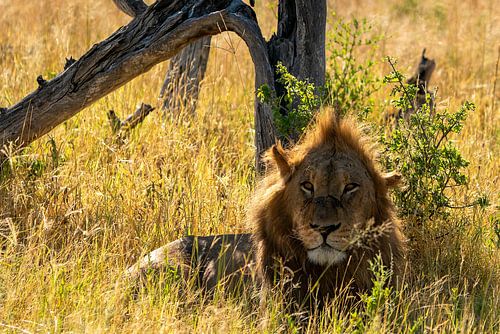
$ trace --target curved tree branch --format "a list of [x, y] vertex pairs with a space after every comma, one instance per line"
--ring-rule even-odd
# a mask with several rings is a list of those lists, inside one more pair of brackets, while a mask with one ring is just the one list
[[[160, 93], [160, 98], [163, 99], [163, 109], [173, 113], [178, 112], [181, 108], [185, 108], [192, 114], [195, 112], [201, 83], [205, 75], [210, 51], [211, 36], [206, 36], [190, 44], [171, 59]], [[141, 0], [112, 0], [118, 8], [130, 16], [135, 17], [145, 12], [148, 6]]]
[[[173, 56], [190, 43], [204, 36], [217, 34], [227, 30], [236, 32], [247, 44], [255, 67], [255, 86], [259, 87], [264, 84], [274, 87], [272, 70], [268, 59], [265, 41], [256, 20], [255, 14], [249, 6], [238, 0], [159, 0], [148, 8], [145, 12], [117, 31], [107, 39], [95, 45], [81, 58], [56, 77], [49, 81], [39, 80], [39, 88], [14, 105], [0, 114], [0, 146], [12, 141], [21, 146], [27, 145], [94, 102], [128, 82], [137, 76], [148, 71], [155, 65]], [[270, 108], [256, 101], [255, 117], [257, 160], [262, 152], [274, 142], [275, 134]]]

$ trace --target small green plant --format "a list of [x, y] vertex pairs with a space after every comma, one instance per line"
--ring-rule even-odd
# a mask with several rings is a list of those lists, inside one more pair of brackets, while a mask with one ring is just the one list
[[[450, 191], [468, 185], [468, 179], [462, 170], [470, 164], [461, 154], [450, 139], [450, 135], [461, 131], [468, 114], [476, 108], [472, 102], [464, 102], [457, 112], [450, 112], [446, 110], [433, 112], [429, 107], [430, 103], [426, 103], [411, 116], [408, 123], [401, 119], [398, 127], [388, 136], [381, 139], [387, 150], [383, 161], [388, 169], [401, 171], [406, 181], [406, 186], [395, 192], [395, 199], [401, 213], [406, 216], [412, 216], [423, 222], [434, 217], [448, 217], [448, 208], [459, 208], [476, 205], [486, 206], [488, 202], [485, 197], [481, 197], [471, 203], [467, 203], [458, 205], [452, 200]], [[395, 83], [392, 94], [395, 98], [392, 104], [399, 109], [407, 109], [414, 100], [417, 88], [404, 82], [404, 76], [395, 69], [393, 60], [388, 59], [394, 70], [383, 80], [387, 83]]]
[[373, 28], [366, 19], [345, 21], [334, 16], [335, 22], [331, 31], [328, 36], [328, 48], [330, 55], [327, 61], [327, 74], [325, 88], [325, 102], [333, 106], [342, 115], [348, 112], [354, 112], [360, 119], [364, 119], [373, 109], [375, 102], [371, 95], [380, 89], [382, 80], [374, 74], [377, 63], [375, 53], [382, 36], [371, 33]]
[[271, 105], [276, 128], [280, 137], [286, 139], [298, 139], [309, 123], [320, 104], [320, 99], [315, 93], [315, 89], [314, 84], [300, 80], [291, 74], [283, 64], [279, 62], [276, 67], [277, 80], [284, 88], [285, 92], [283, 96], [276, 97], [268, 86], [263, 86], [258, 89], [257, 96], [263, 102]]
[[357, 310], [351, 312], [350, 317], [350, 325], [353, 329], [353, 333], [366, 333], [372, 328], [376, 328], [382, 317], [386, 317], [390, 316], [393, 309], [393, 303], [395, 294], [392, 288], [388, 285], [391, 279], [392, 271], [388, 268], [384, 266], [380, 254], [372, 261], [370, 261], [370, 270], [373, 274], [373, 286], [370, 293], [365, 293], [361, 295], [362, 311], [360, 312]]

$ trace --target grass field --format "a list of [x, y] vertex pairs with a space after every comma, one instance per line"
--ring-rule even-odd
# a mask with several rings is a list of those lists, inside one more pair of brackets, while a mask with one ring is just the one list
[[[500, 5], [494, 0], [459, 1], [455, 0], [353, 1], [329, 1], [329, 10], [344, 18], [368, 18], [375, 34], [384, 34], [375, 57], [395, 56], [402, 72], [412, 74], [423, 47], [438, 64], [431, 84], [438, 87], [439, 106], [455, 109], [466, 99], [477, 105], [455, 143], [471, 163], [466, 172], [470, 179], [469, 188], [454, 195], [460, 200], [484, 192], [492, 204], [485, 209], [474, 208], [453, 212], [449, 222], [441, 222], [434, 233], [411, 243], [410, 263], [413, 273], [406, 288], [371, 311], [358, 314], [336, 307], [313, 316], [309, 323], [298, 325], [284, 313], [279, 304], [270, 302], [264, 316], [249, 298], [234, 298], [217, 293], [214, 300], [200, 300], [196, 291], [181, 295], [175, 281], [163, 287], [153, 284], [132, 300], [123, 285], [122, 271], [145, 253], [182, 235], [249, 232], [253, 227], [245, 224], [245, 208], [255, 183], [253, 133], [254, 70], [244, 43], [231, 33], [214, 37], [207, 75], [203, 85], [196, 116], [174, 121], [155, 111], [132, 133], [126, 145], [116, 146], [105, 114], [110, 108], [123, 118], [141, 101], [161, 107], [158, 94], [168, 64], [163, 64], [92, 105], [25, 149], [7, 152], [9, 168], [0, 175], [0, 331], [13, 333], [44, 332], [176, 332], [238, 333], [245, 332], [296, 332], [299, 325], [310, 332], [402, 332], [406, 333], [443, 332], [500, 332], [500, 126], [500, 86], [496, 71], [500, 49]], [[130, 20], [106, 0], [61, 1], [16, 1], [0, 0], [0, 106], [10, 106], [37, 87], [36, 77], [40, 74], [49, 79], [62, 70], [65, 57], [78, 57]], [[275, 26], [275, 1], [257, 1], [256, 11], [265, 36], [269, 37]], [[376, 92], [372, 122], [381, 124], [389, 95], [389, 87]], [[378, 76], [389, 73], [389, 66], [381, 60], [373, 69]]]

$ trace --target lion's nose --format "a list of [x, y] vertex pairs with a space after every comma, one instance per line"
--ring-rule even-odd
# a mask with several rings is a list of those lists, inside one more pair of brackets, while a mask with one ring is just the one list
[[322, 226], [312, 223], [310, 225], [311, 229], [312, 228], [319, 231], [325, 241], [329, 234], [335, 231], [340, 228], [341, 224], [334, 224], [326, 226], [322, 225]]

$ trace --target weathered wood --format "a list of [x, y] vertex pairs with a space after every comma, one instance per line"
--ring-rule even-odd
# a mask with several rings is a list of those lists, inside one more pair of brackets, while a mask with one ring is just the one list
[[206, 72], [210, 49], [211, 36], [206, 36], [192, 43], [171, 59], [162, 88], [161, 87], [160, 96], [163, 100], [163, 108], [168, 112], [176, 114], [182, 108], [186, 110], [191, 114], [195, 112], [201, 84]]
[[[176, 113], [182, 108], [187, 109], [189, 113], [193, 114], [195, 112], [200, 89], [201, 82], [205, 76], [210, 50], [211, 36], [205, 36], [187, 46], [170, 60], [165, 79], [160, 92], [160, 98], [163, 99], [163, 107], [167, 112]], [[148, 7], [142, 0], [113, 0], [117, 7], [130, 16], [135, 17], [143, 13]]]
[[[276, 65], [280, 62], [286, 67], [290, 73], [300, 80], [304, 80], [314, 84], [317, 89], [325, 85], [325, 78], [326, 56], [325, 51], [326, 17], [327, 9], [326, 0], [279, 0], [278, 13], [278, 23], [277, 32], [273, 35], [268, 43], [268, 49], [270, 61], [273, 67], [274, 73], [276, 72]], [[284, 95], [285, 91], [283, 85], [278, 82], [276, 76], [275, 81], [275, 89], [278, 96]], [[289, 139], [293, 142], [297, 141], [298, 137], [286, 138], [281, 138], [283, 144], [288, 145]], [[283, 115], [288, 111], [284, 104], [284, 99], [281, 111]]]
[[134, 113], [130, 115], [124, 120], [120, 120], [113, 110], [108, 111], [108, 114], [107, 114], [113, 133], [117, 134], [117, 138], [123, 138], [128, 135], [128, 133], [145, 119], [147, 115], [151, 113], [155, 108], [147, 104], [141, 103], [136, 109]]
[[[94, 102], [161, 62], [172, 57], [190, 43], [204, 36], [214, 35], [224, 31], [234, 31], [245, 41], [249, 49], [255, 68], [255, 88], [265, 84], [273, 88], [273, 74], [269, 61], [265, 41], [256, 20], [255, 14], [249, 6], [238, 0], [189, 0], [185, 1], [159, 0], [148, 8], [145, 12], [117, 31], [107, 39], [95, 45], [81, 58], [52, 80], [46, 82], [36, 90], [17, 103], [0, 114], [0, 146], [13, 142], [20, 146], [27, 145]], [[260, 154], [274, 143], [275, 133], [270, 107], [260, 104], [256, 99], [255, 106], [255, 136], [257, 167], [260, 168]]]
[[[426, 50], [427, 49], [423, 49], [421, 57], [415, 73], [412, 77], [408, 79], [407, 83], [416, 86], [418, 90], [412, 107], [405, 111], [405, 119], [408, 120], [408, 117], [416, 111], [420, 110], [424, 104], [428, 103], [431, 110], [434, 108], [434, 94], [429, 88], [430, 80], [436, 66], [436, 63], [434, 59], [430, 59], [425, 56]], [[431, 98], [427, 101], [428, 96]]]
[[121, 10], [128, 15], [132, 17], [135, 17], [145, 12], [148, 7], [142, 0], [113, 0], [117, 7]]
[[392, 125], [397, 127], [400, 119], [404, 119], [407, 123], [410, 119], [411, 115], [421, 110], [423, 105], [427, 104], [431, 111], [431, 113], [434, 109], [435, 94], [429, 88], [430, 79], [436, 67], [436, 63], [434, 59], [430, 59], [425, 56], [426, 49], [424, 49], [417, 67], [415, 74], [407, 80], [407, 84], [409, 84], [417, 87], [417, 91], [413, 100], [408, 108], [398, 110], [394, 113], [388, 113], [385, 118], [386, 124]]
[[[274, 69], [278, 62], [282, 62], [294, 76], [301, 80], [307, 80], [312, 83], [317, 87], [323, 86], [325, 82], [325, 69], [326, 65], [325, 45], [326, 17], [327, 9], [326, 0], [280, 0], [278, 10], [278, 25], [276, 34], [274, 34], [268, 43], [270, 61]], [[278, 94], [281, 94], [283, 88], [277, 84]]]

